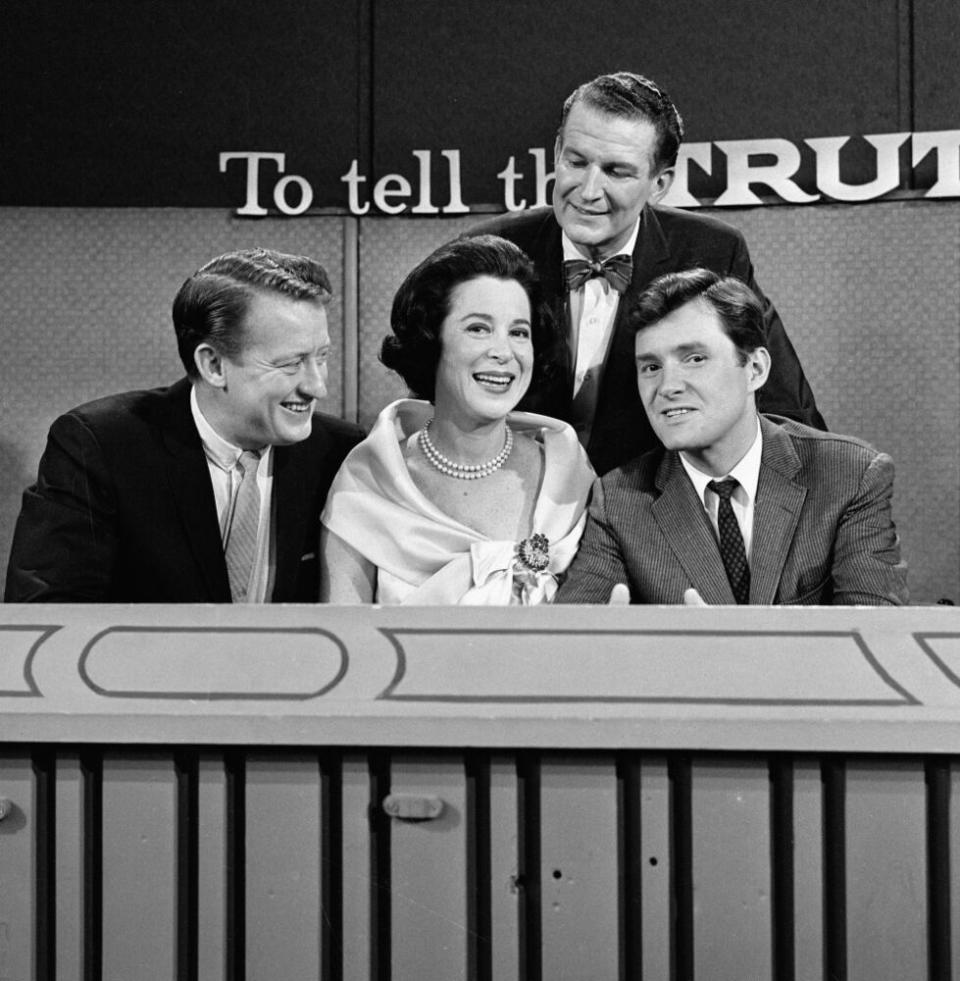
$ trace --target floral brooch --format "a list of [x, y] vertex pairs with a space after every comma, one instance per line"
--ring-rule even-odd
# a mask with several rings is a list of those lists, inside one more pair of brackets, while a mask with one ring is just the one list
[[547, 537], [539, 532], [520, 541], [517, 547], [517, 555], [520, 562], [527, 568], [535, 572], [542, 572], [548, 567], [550, 558], [549, 553], [549, 541]]

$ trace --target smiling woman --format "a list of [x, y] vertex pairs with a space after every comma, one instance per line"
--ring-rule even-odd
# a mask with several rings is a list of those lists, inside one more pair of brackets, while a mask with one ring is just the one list
[[348, 456], [330, 491], [323, 517], [321, 599], [330, 602], [522, 604], [550, 601], [575, 552], [584, 526], [586, 501], [594, 474], [572, 428], [559, 420], [514, 410], [534, 380], [551, 373], [561, 339], [541, 300], [531, 261], [515, 245], [491, 235], [455, 241], [438, 249], [411, 272], [394, 298], [390, 334], [383, 342], [381, 359], [403, 377], [415, 398], [394, 402], [383, 410], [369, 437]]

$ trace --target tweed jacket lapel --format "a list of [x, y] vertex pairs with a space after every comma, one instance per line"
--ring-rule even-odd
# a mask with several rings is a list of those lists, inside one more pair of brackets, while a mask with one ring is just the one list
[[762, 448], [761, 465], [754, 512], [753, 541], [751, 552], [751, 578], [750, 603], [756, 605], [769, 605], [775, 601], [785, 562], [797, 528], [807, 489], [795, 479], [802, 466], [789, 437], [780, 427], [761, 416]]
[[213, 490], [201, 441], [191, 414], [189, 398], [190, 382], [185, 379], [171, 387], [166, 402], [157, 419], [162, 442], [169, 454], [160, 469], [175, 503], [186, 539], [213, 602], [229, 602], [231, 597]]
[[656, 474], [655, 483], [661, 495], [652, 503], [651, 511], [666, 541], [691, 583], [706, 603], [726, 605], [736, 603], [720, 556], [718, 544], [706, 514], [676, 452], [667, 451]]

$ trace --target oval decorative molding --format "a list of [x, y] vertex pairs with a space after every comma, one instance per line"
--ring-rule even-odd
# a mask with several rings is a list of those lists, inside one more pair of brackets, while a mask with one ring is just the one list
[[96, 635], [84, 648], [77, 667], [85, 685], [101, 696], [113, 698], [221, 700], [307, 700], [325, 695], [345, 677], [349, 655], [339, 639], [327, 631], [315, 628], [191, 627], [111, 627]]

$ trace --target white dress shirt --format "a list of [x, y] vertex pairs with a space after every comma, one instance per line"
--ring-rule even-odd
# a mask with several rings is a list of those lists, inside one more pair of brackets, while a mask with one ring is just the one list
[[[620, 295], [603, 276], [596, 276], [586, 281], [583, 287], [568, 294], [571, 332], [571, 350], [575, 357], [572, 417], [571, 421], [583, 446], [588, 442], [595, 413], [600, 378], [612, 338]], [[564, 231], [562, 238], [564, 260], [585, 258]], [[626, 245], [613, 255], [626, 254], [632, 258], [639, 230], [639, 218]]]
[[751, 557], [755, 504], [762, 454], [762, 437], [758, 418], [756, 436], [749, 450], [727, 475], [716, 477], [702, 472], [689, 462], [681, 450], [680, 455], [681, 461], [709, 518], [719, 541], [718, 516], [719, 496], [707, 486], [712, 480], [719, 483], [728, 476], [737, 480], [738, 484], [731, 496], [732, 509], [739, 525], [748, 562]]
[[[192, 415], [203, 445], [215, 499], [222, 542], [225, 545], [242, 476], [238, 463], [243, 451], [220, 436], [205, 418], [197, 402], [195, 388], [191, 388], [190, 401]], [[260, 511], [255, 560], [246, 602], [251, 603], [267, 602], [272, 592], [275, 562], [271, 530], [272, 466], [272, 445], [263, 448], [257, 472], [257, 483], [260, 494]]]

